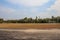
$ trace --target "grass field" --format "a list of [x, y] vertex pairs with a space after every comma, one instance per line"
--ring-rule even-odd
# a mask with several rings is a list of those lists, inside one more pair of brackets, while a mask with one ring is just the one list
[[25, 23], [21, 24], [17, 23], [4, 23], [0, 24], [0, 26], [1, 30], [3, 28], [4, 30], [4, 28], [17, 29], [18, 28], [19, 29], [23, 28], [21, 29], [28, 29], [26, 28], [31, 29], [45, 29], [56, 28], [60, 28], [60, 23], [46, 23], [42, 24], [44, 23], [39, 24], [33, 23]]

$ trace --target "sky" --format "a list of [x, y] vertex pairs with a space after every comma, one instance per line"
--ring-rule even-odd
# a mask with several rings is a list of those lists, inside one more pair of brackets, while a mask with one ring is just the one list
[[9, 19], [20, 19], [26, 17], [30, 17], [35, 18], [37, 16], [42, 18], [46, 18], [47, 17], [48, 18], [52, 16], [60, 16], [60, 0], [0, 0], [0, 18]]

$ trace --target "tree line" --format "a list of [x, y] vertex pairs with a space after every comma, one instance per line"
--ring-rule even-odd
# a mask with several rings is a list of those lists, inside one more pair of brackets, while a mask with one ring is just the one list
[[5, 20], [2, 18], [0, 18], [0, 23], [60, 23], [60, 16], [56, 17], [52, 16], [51, 18], [42, 18], [44, 19], [40, 18], [38, 18], [37, 15], [35, 19], [31, 18], [28, 18], [26, 17], [22, 19], [14, 20]]

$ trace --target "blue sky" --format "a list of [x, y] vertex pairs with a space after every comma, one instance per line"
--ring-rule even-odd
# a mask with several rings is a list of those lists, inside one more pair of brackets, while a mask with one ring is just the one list
[[44, 18], [54, 16], [60, 16], [60, 8], [59, 3], [60, 5], [60, 0], [0, 0], [0, 18], [9, 19], [18, 19], [26, 17], [30, 17], [35, 18], [36, 16], [40, 17], [39, 16], [42, 18]]

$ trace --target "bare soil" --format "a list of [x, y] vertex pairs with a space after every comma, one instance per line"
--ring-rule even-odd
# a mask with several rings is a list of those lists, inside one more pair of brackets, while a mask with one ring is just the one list
[[3, 28], [3, 29], [7, 28], [14, 29], [45, 29], [56, 28], [60, 28], [60, 23], [39, 23], [41, 24], [37, 23], [21, 23], [23, 24], [19, 23], [3, 23], [1, 24], [0, 25], [0, 29]]

